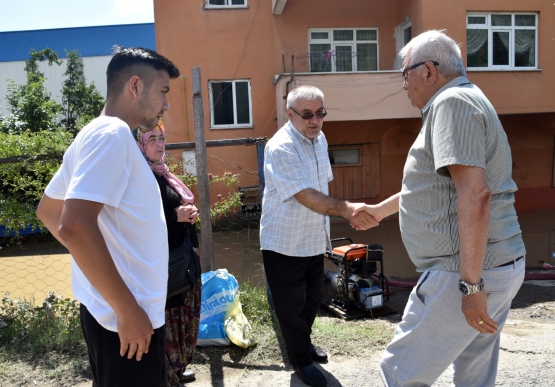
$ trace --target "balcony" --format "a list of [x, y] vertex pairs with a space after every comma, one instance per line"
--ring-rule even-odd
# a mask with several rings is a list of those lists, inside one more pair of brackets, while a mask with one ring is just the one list
[[414, 118], [420, 117], [420, 111], [412, 106], [402, 86], [401, 72], [396, 71], [356, 72], [343, 72], [325, 73], [319, 72], [295, 74], [291, 84], [291, 74], [277, 74], [275, 82], [276, 89], [277, 113], [278, 128], [287, 122], [285, 111], [286, 102], [285, 97], [290, 88], [301, 85], [313, 85], [322, 90], [325, 96], [325, 104], [328, 115], [325, 121], [356, 121], [400, 118]]

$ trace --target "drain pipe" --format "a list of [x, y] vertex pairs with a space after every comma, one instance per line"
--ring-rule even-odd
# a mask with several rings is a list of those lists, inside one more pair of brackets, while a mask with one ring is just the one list
[[185, 90], [185, 77], [183, 74], [181, 77], [182, 88], [183, 108], [183, 115], [185, 131], [186, 138], [185, 141], [189, 143], [189, 135], [187, 117], [186, 95]]

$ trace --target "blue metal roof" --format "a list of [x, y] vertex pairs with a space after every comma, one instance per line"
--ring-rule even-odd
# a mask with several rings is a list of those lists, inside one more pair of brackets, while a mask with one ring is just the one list
[[60, 58], [66, 57], [65, 51], [77, 50], [82, 57], [111, 55], [111, 50], [114, 45], [129, 47], [138, 46], [156, 50], [154, 23], [146, 23], [144, 24], [118, 25], [70, 28], [24, 31], [0, 32], [0, 62], [15, 61], [21, 61], [29, 58], [29, 53], [31, 49], [39, 50], [47, 47], [57, 51]]

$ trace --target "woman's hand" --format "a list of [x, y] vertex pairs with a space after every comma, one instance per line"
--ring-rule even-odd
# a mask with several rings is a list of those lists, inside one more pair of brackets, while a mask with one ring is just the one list
[[182, 205], [178, 207], [174, 208], [177, 214], [177, 221], [180, 222], [190, 222], [188, 223], [194, 224], [198, 216], [198, 210], [196, 206], [189, 204], [187, 205]]

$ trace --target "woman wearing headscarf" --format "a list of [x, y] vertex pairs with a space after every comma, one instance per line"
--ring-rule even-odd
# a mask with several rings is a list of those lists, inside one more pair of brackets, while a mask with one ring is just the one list
[[[167, 227], [169, 250], [181, 247], [188, 233], [193, 247], [198, 247], [198, 241], [195, 228], [195, 222], [198, 215], [198, 208], [193, 205], [194, 195], [183, 182], [170, 172], [165, 162], [165, 132], [161, 120], [154, 130], [149, 132], [137, 131], [137, 143], [153, 172], [160, 189]], [[197, 285], [184, 293], [173, 296], [167, 299], [165, 310], [166, 336], [166, 358], [168, 387], [175, 387], [180, 386], [180, 382], [187, 382], [195, 379], [194, 371], [186, 369], [195, 351], [200, 319], [201, 280]]]

